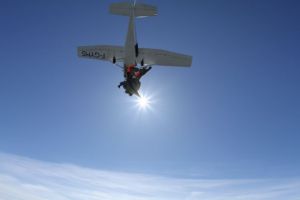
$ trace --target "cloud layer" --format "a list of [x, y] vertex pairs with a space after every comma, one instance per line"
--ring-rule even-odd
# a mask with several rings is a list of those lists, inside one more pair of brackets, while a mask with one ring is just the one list
[[184, 179], [143, 174], [125, 173], [98, 170], [85, 168], [69, 164], [59, 164], [40, 161], [18, 156], [0, 153], [0, 199], [3, 200], [178, 200], [263, 200], [300, 200], [300, 179], [278, 180], [238, 180], [222, 179], [218, 180], [214, 179]]

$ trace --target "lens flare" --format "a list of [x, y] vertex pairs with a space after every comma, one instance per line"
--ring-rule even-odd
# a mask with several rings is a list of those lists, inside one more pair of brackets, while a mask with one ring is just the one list
[[142, 95], [141, 94], [141, 98], [140, 96], [137, 101], [138, 105], [139, 108], [143, 110], [144, 110], [150, 107], [151, 101], [150, 103], [150, 98], [146, 96]]

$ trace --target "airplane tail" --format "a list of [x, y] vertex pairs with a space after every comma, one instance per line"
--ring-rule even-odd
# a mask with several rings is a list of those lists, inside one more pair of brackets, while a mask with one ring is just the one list
[[110, 13], [113, 14], [117, 15], [130, 16], [141, 17], [156, 16], [157, 14], [157, 7], [155, 6], [144, 4], [138, 3], [134, 4], [136, 3], [120, 2], [122, 3], [115, 3], [111, 4], [110, 9]]

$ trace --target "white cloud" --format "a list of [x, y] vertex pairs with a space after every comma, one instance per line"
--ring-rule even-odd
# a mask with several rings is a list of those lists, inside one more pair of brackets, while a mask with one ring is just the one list
[[178, 200], [263, 200], [277, 200], [281, 199], [290, 200], [300, 200], [300, 179], [286, 180], [226, 180], [222, 179], [218, 180], [214, 179], [185, 179], [157, 176], [144, 174], [124, 173], [91, 169], [73, 165], [44, 162], [8, 154], [0, 154], [0, 199], [3, 200]]

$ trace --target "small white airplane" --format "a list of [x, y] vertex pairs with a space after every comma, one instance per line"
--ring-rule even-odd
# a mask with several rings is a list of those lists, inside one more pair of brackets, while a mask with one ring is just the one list
[[[125, 92], [131, 96], [134, 94], [140, 97], [138, 92], [141, 84], [139, 79], [148, 72], [152, 67], [152, 65], [169, 66], [190, 67], [192, 63], [192, 57], [187, 55], [177, 53], [159, 49], [139, 48], [136, 38], [135, 23], [135, 18], [153, 16], [157, 16], [157, 8], [150, 5], [132, 2], [123, 2], [121, 3], [115, 3], [111, 4], [110, 9], [111, 14], [121, 15], [129, 17], [129, 24], [125, 46], [100, 45], [92, 46], [82, 46], [78, 47], [78, 56], [84, 58], [98, 59], [111, 62], [122, 68], [124, 72], [124, 76], [125, 80], [120, 83], [118, 87], [122, 86], [125, 90]], [[123, 65], [119, 65], [118, 63], [123, 63]]]

